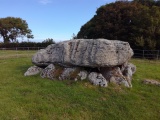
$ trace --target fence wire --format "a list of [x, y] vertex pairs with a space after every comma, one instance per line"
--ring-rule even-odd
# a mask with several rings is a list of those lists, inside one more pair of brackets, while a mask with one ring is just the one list
[[134, 56], [132, 57], [136, 58], [147, 59], [155, 59], [159, 60], [160, 58], [160, 50], [141, 50], [135, 49], [133, 50], [134, 52]]
[[0, 48], [0, 50], [38, 50], [46, 48], [44, 47], [15, 47], [11, 48]]
[[[160, 50], [147, 50], [133, 49], [134, 53], [133, 58], [147, 59], [158, 60], [160, 59]], [[1, 52], [6, 50], [7, 51], [11, 50], [10, 51], [12, 50], [12, 53], [14, 53], [14, 55], [17, 54], [16, 56], [18, 56], [23, 53], [25, 53], [27, 56], [27, 53], [29, 54], [33, 53], [30, 51], [36, 51], [42, 49], [44, 49], [44, 47], [16, 47], [12, 48], [0, 48], [1, 54], [4, 52]], [[26, 51], [26, 52], [22, 52], [22, 51]]]

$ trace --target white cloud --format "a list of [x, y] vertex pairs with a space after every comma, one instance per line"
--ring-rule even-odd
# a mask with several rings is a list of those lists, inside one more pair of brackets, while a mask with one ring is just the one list
[[50, 0], [39, 0], [40, 3], [44, 5], [51, 3], [53, 2]]

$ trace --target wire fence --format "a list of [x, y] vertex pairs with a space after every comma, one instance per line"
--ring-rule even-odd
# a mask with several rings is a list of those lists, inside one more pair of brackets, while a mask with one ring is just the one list
[[[134, 49], [133, 48], [134, 54], [133, 58], [148, 59], [156, 60], [160, 60], [160, 50], [146, 50]], [[13, 48], [0, 48], [0, 52], [1, 50], [0, 54], [4, 52], [1, 51], [3, 51], [7, 50], [5, 51], [14, 50], [11, 52], [16, 51], [14, 53], [18, 55], [21, 53], [23, 53], [18, 51], [26, 51], [25, 54], [29, 53], [27, 54], [34, 53], [30, 51], [35, 51], [46, 48], [44, 47], [15, 47]]]
[[160, 50], [141, 50], [135, 49], [133, 50], [134, 52], [134, 56], [132, 57], [137, 58], [146, 59], [150, 59], [159, 60], [160, 58]]
[[38, 50], [46, 48], [44, 47], [15, 47], [11, 48], [0, 48], [0, 50]]

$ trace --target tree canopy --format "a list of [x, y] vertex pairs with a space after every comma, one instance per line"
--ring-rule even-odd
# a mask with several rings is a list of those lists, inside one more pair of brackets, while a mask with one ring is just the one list
[[48, 38], [43, 41], [42, 42], [42, 43], [55, 44], [55, 42], [52, 38]]
[[120, 40], [129, 42], [132, 48], [137, 49], [152, 49], [152, 50], [156, 49], [160, 49], [160, 0], [155, 1], [153, 0], [136, 0], [132, 1], [117, 1], [117, 2], [104, 5], [97, 9], [96, 14], [93, 18], [83, 25], [77, 35], [77, 38], [83, 38], [94, 39], [99, 38], [114, 39], [118, 39]]
[[21, 38], [25, 37], [29, 39], [29, 38], [33, 38], [32, 32], [28, 27], [28, 25], [26, 21], [20, 18], [11, 17], [8, 17], [4, 18], [0, 18], [0, 36], [3, 37], [4, 43], [7, 43], [17, 41], [17, 38], [21, 37]]

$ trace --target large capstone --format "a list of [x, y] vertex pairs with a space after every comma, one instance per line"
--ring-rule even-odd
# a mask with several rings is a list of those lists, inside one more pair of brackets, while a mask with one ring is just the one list
[[49, 65], [50, 64], [58, 64], [64, 66], [79, 66], [96, 68], [103, 67], [111, 67], [121, 65], [127, 62], [133, 55], [133, 51], [130, 47], [129, 43], [127, 42], [120, 41], [116, 40], [98, 39], [73, 39], [75, 40], [71, 40], [62, 42], [55, 44], [50, 45], [45, 49], [43, 49], [37, 52], [32, 58], [32, 62], [37, 66], [42, 66], [44, 67]]

